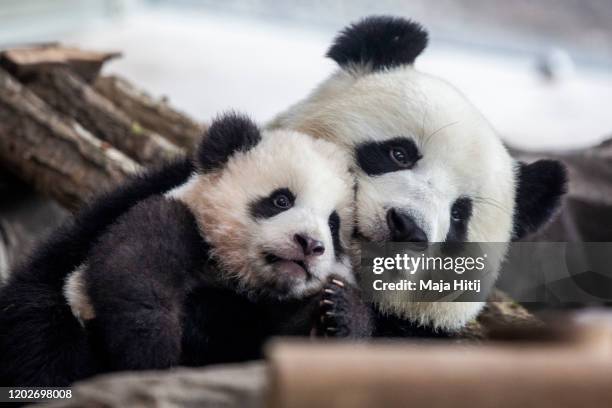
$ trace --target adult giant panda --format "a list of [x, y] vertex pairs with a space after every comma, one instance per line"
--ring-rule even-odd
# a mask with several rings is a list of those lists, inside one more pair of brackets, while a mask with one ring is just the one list
[[[268, 128], [293, 129], [336, 143], [352, 156], [357, 180], [356, 209], [358, 236], [365, 242], [506, 242], [520, 238], [542, 226], [554, 213], [565, 190], [566, 176], [563, 166], [559, 162], [544, 160], [529, 164], [514, 162], [489, 123], [461, 93], [445, 81], [414, 69], [413, 63], [426, 47], [429, 36], [419, 24], [400, 18], [376, 16], [367, 18], [348, 27], [338, 35], [326, 55], [341, 67], [309, 95], [272, 121]], [[399, 296], [386, 292], [375, 296], [376, 334], [387, 336], [453, 334], [477, 315], [483, 306], [483, 302], [415, 302], [408, 296]], [[487, 262], [496, 276], [505, 252], [505, 247]]]
[[[245, 360], [259, 357], [263, 342], [274, 334], [308, 335], [314, 327], [318, 333], [335, 334], [334, 316], [325, 315], [331, 305], [365, 313], [350, 285], [353, 280], [348, 248], [353, 230], [353, 179], [346, 156], [333, 144], [292, 131], [261, 131], [247, 118], [231, 114], [215, 120], [197, 150], [189, 179], [166, 193], [141, 200], [107, 227], [91, 246], [82, 265], [69, 275], [38, 264], [45, 253], [35, 253], [31, 261], [11, 275], [9, 283], [0, 290], [0, 384], [27, 386], [61, 386], [102, 371], [149, 369]], [[46, 253], [58, 249], [49, 243], [39, 250]]]

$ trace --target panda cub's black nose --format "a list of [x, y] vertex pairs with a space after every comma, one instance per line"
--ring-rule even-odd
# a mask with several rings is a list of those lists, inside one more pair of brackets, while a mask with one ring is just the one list
[[311, 255], [318, 256], [322, 255], [325, 251], [324, 245], [321, 241], [315, 240], [310, 237], [306, 235], [300, 234], [294, 234], [294, 240], [299, 244], [302, 249], [305, 256], [309, 256]]
[[387, 213], [386, 219], [391, 236], [391, 240], [395, 242], [427, 243], [428, 241], [427, 236], [423, 230], [419, 227], [413, 218], [393, 208], [391, 208]]

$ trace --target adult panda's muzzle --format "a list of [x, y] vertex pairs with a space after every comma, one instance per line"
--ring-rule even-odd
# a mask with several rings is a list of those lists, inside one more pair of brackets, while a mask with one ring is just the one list
[[412, 216], [406, 214], [401, 211], [394, 208], [387, 210], [386, 219], [391, 237], [391, 241], [396, 242], [407, 242], [419, 244], [420, 249], [425, 249], [427, 247], [428, 239], [426, 233], [420, 228], [415, 220]]

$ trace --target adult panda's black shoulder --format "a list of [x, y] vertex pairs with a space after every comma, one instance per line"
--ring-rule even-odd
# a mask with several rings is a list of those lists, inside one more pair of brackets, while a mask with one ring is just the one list
[[[137, 203], [106, 228], [90, 249], [82, 264], [68, 277], [39, 279], [35, 269], [23, 273], [34, 280], [14, 278], [3, 290], [13, 301], [1, 304], [0, 323], [7, 323], [8, 335], [0, 340], [3, 360], [0, 364], [0, 379], [16, 385], [63, 385], [97, 372], [124, 369], [162, 368], [179, 364], [196, 365], [214, 362], [242, 360], [259, 356], [263, 340], [274, 334], [307, 334], [312, 327], [313, 308], [319, 308], [320, 293], [339, 295], [353, 278], [347, 251], [352, 230], [352, 179], [346, 158], [334, 145], [291, 131], [262, 132], [246, 118], [231, 113], [216, 120], [200, 145], [187, 181], [163, 195], [154, 195]], [[31, 299], [26, 305], [18, 304], [18, 298]], [[320, 292], [323, 285], [333, 285], [334, 289]]]

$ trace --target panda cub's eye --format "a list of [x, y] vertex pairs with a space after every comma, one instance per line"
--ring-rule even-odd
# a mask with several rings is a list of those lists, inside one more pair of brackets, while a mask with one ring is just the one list
[[281, 193], [273, 197], [273, 203], [277, 208], [282, 209], [289, 209], [292, 205], [292, 203], [290, 199], [285, 195]]
[[250, 203], [250, 212], [255, 219], [264, 219], [272, 217], [288, 210], [293, 207], [296, 199], [295, 195], [287, 188], [280, 188], [275, 190], [268, 195], [257, 199]]

